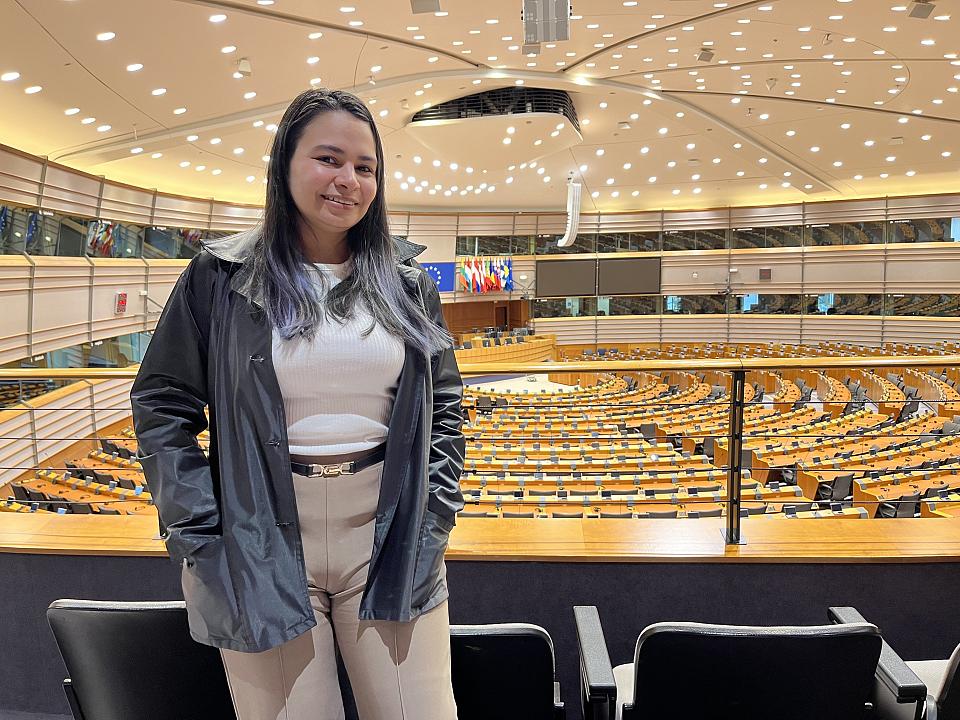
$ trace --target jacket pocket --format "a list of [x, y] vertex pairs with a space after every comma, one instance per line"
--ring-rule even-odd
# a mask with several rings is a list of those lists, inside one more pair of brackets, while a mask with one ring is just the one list
[[225, 638], [239, 640], [243, 638], [241, 615], [228, 562], [224, 541], [222, 537], [215, 537], [198, 547], [183, 560], [181, 581], [191, 634], [197, 642], [208, 643], [214, 638]]
[[419, 609], [429, 602], [437, 592], [445, 587], [444, 554], [448, 544], [449, 534], [455, 524], [428, 509], [420, 529], [411, 600], [412, 609]]

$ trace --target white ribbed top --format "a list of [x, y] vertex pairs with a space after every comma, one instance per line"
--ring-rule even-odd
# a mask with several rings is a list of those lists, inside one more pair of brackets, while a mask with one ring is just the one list
[[[377, 324], [367, 337], [361, 335], [374, 321], [365, 307], [356, 307], [352, 318], [342, 324], [328, 319], [319, 326], [312, 342], [300, 336], [285, 341], [273, 330], [272, 356], [284, 403], [290, 453], [302, 455], [334, 455], [370, 449], [385, 441], [405, 352], [403, 342]], [[341, 264], [312, 263], [326, 275], [330, 288], [353, 272], [352, 258]]]

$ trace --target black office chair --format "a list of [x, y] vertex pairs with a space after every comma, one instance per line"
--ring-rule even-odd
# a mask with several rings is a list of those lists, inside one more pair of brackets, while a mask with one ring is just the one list
[[561, 720], [566, 717], [564, 706], [560, 699], [560, 686], [556, 678], [553, 643], [548, 633], [540, 626], [517, 623], [485, 625], [451, 625], [452, 682], [460, 720]]
[[[651, 624], [638, 636], [633, 662], [612, 668], [596, 607], [574, 607], [580, 652], [584, 717], [590, 720], [631, 720], [669, 717], [673, 720], [811, 720], [848, 720], [871, 717], [869, 704], [881, 653], [882, 640], [876, 627], [867, 623], [815, 626], [731, 626], [684, 622]], [[745, 669], [763, 668], [761, 677]], [[780, 677], [790, 677], [790, 683], [776, 682]]]
[[878, 517], [887, 518], [913, 518], [916, 514], [918, 510], [920, 498], [920, 491], [913, 493], [904, 495], [900, 497], [899, 501], [887, 502], [881, 502], [878, 509]]
[[[217, 649], [196, 643], [190, 636], [184, 602], [113, 602], [77, 600], [57, 600], [47, 609], [47, 617], [67, 669], [68, 676], [63, 685], [75, 720], [170, 720], [174, 718], [213, 718], [229, 720], [235, 717], [221, 658]], [[144, 668], [144, 658], [149, 658], [148, 682], [132, 682], [129, 674], [132, 668]]]
[[852, 500], [852, 485], [854, 478], [854, 473], [847, 473], [834, 476], [833, 480], [819, 483], [816, 495], [816, 500], [839, 501]]

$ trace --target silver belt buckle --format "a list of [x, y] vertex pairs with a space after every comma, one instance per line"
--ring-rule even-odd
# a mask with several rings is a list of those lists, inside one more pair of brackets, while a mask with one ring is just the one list
[[354, 474], [351, 466], [353, 461], [347, 461], [349, 462], [330, 464], [315, 464], [310, 466], [312, 477], [333, 477], [343, 475]]

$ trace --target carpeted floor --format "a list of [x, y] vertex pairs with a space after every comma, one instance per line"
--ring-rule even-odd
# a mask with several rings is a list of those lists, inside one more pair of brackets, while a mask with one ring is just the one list
[[68, 715], [55, 715], [37, 714], [15, 711], [6, 710], [0, 709], [0, 720], [73, 720], [72, 716]]

